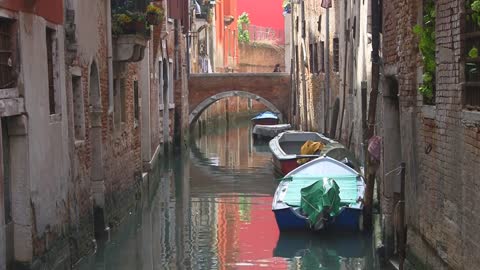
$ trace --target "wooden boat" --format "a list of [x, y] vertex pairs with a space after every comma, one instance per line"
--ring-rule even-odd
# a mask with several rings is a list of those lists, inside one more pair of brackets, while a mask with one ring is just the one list
[[279, 134], [287, 130], [291, 129], [291, 125], [289, 124], [264, 125], [258, 124], [254, 126], [252, 133], [254, 139], [267, 139], [269, 140], [273, 138]]
[[[329, 157], [324, 156], [306, 163], [288, 173], [281, 181], [278, 186], [275, 193], [272, 204], [272, 211], [274, 212], [278, 227], [281, 231], [290, 230], [294, 230], [335, 229], [349, 231], [357, 231], [362, 229], [363, 209], [363, 200], [365, 188], [364, 180], [360, 173], [344, 163]], [[324, 218], [320, 227], [313, 228], [312, 223], [304, 214], [300, 206], [302, 198], [301, 193], [302, 188], [308, 187], [317, 182], [327, 178], [334, 179], [339, 188], [340, 206], [337, 216]]]
[[260, 124], [263, 125], [275, 125], [279, 123], [279, 118], [275, 113], [268, 111], [266, 111], [258, 114], [254, 117], [251, 120], [254, 125]]
[[338, 143], [335, 141], [330, 139], [319, 133], [314, 132], [294, 131], [286, 131], [276, 136], [269, 142], [269, 146], [272, 153], [272, 157], [275, 171], [276, 174], [282, 176], [288, 173], [300, 165], [298, 160], [304, 158], [316, 158], [326, 153], [320, 153], [312, 155], [301, 155], [301, 147], [308, 140], [320, 142], [326, 146], [331, 144]]

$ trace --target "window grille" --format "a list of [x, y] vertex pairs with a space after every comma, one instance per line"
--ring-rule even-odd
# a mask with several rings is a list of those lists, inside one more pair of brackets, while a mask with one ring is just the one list
[[47, 28], [46, 31], [46, 38], [47, 54], [48, 76], [49, 99], [49, 106], [50, 114], [55, 114], [55, 93], [54, 70], [54, 37], [55, 31], [51, 29]]
[[333, 70], [334, 72], [338, 72], [339, 70], [339, 40], [338, 38], [334, 38], [333, 41], [333, 57], [334, 55]]
[[13, 21], [6, 19], [0, 19], [0, 89], [11, 88], [16, 87], [16, 77], [14, 55], [15, 51], [14, 51], [12, 39], [12, 29]]
[[325, 46], [324, 41], [320, 41], [319, 50], [320, 48], [319, 59], [320, 69], [319, 71], [323, 73], [324, 71], [325, 73]]

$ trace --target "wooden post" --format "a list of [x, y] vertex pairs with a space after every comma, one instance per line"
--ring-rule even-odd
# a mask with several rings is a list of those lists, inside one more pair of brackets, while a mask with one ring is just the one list
[[[372, 60], [371, 81], [372, 89], [370, 93], [370, 98], [368, 114], [368, 126], [366, 127], [365, 146], [368, 150], [368, 140], [373, 136], [376, 122], [376, 113], [379, 79], [380, 63], [379, 58], [380, 36], [380, 6], [378, 2], [374, 1], [371, 4], [372, 35]], [[366, 150], [366, 162], [367, 166], [365, 171], [366, 173], [367, 179], [364, 202], [364, 226], [368, 231], [372, 226], [372, 216], [373, 198], [377, 163], [376, 165]]]
[[335, 100], [335, 102], [333, 108], [332, 116], [330, 128], [330, 137], [335, 140], [336, 132], [337, 123], [339, 111], [339, 104], [340, 102], [338, 96]]
[[405, 166], [406, 168], [405, 162], [401, 162], [401, 185], [399, 205], [399, 213], [398, 244], [399, 264], [399, 269], [402, 270], [404, 269], [405, 254], [406, 242], [406, 235], [405, 212]]

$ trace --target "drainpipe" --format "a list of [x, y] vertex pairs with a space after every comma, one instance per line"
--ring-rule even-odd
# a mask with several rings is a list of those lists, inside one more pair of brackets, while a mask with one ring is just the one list
[[109, 107], [108, 112], [109, 114], [113, 113], [114, 109], [113, 94], [113, 63], [112, 50], [113, 52], [112, 45], [112, 33], [111, 12], [111, 0], [106, 0], [107, 6], [106, 13], [107, 21], [107, 49], [108, 71], [108, 82], [109, 92], [108, 96], [109, 102]]

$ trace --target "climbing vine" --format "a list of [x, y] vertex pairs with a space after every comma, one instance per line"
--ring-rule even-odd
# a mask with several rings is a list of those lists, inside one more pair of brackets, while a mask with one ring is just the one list
[[412, 29], [419, 39], [419, 48], [422, 56], [424, 72], [422, 77], [423, 81], [419, 88], [419, 91], [423, 96], [426, 103], [433, 103], [435, 84], [435, 72], [436, 68], [435, 55], [435, 19], [436, 15], [435, 10], [435, 4], [434, 0], [428, 0], [424, 2], [424, 8], [423, 25], [417, 25]]
[[[467, 26], [467, 32], [473, 32], [477, 31], [480, 26], [480, 0], [467, 0], [466, 3], [467, 14], [466, 16]], [[468, 38], [466, 43], [467, 51], [467, 58], [474, 59], [479, 58], [479, 53], [478, 49], [475, 45], [475, 43], [468, 42]], [[478, 72], [477, 63], [473, 62], [467, 62], [466, 65], [467, 77], [477, 76]]]
[[248, 13], [244, 12], [238, 17], [237, 23], [238, 27], [238, 38], [239, 42], [244, 43], [249, 43], [250, 41], [250, 37], [248, 29], [248, 27], [250, 24]]

